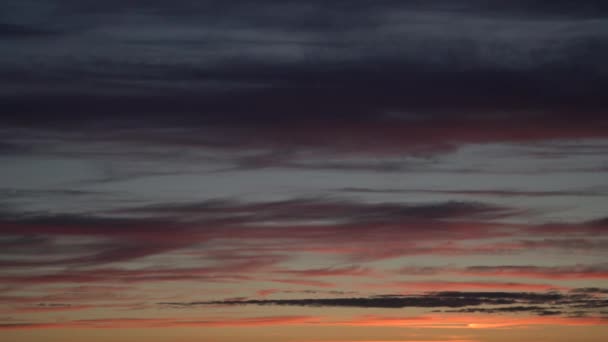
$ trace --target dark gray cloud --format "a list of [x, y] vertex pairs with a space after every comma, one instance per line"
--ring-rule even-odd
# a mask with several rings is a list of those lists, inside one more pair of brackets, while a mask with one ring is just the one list
[[593, 287], [591, 288], [580, 288], [572, 290], [572, 292], [577, 293], [596, 294], [608, 294], [608, 288], [601, 288]]
[[270, 299], [260, 300], [240, 300], [236, 301], [226, 300], [219, 301], [197, 302], [181, 303], [177, 302], [161, 303], [166, 305], [177, 306], [219, 305], [275, 305], [298, 306], [331, 307], [354, 307], [387, 308], [424, 307], [457, 307], [474, 306], [484, 304], [501, 304], [503, 305], [516, 303], [516, 300], [507, 295], [507, 298], [500, 296], [481, 296], [477, 295], [457, 296], [450, 295], [444, 296], [440, 293], [436, 294], [419, 296], [383, 296], [356, 298], [287, 299], [280, 299], [274, 300]]
[[[101, 126], [138, 128], [140, 134], [130, 139], [145, 140], [145, 129], [155, 127], [193, 128], [205, 125], [208, 130], [168, 136], [153, 135], [152, 141], [190, 142], [208, 146], [319, 148], [356, 150], [384, 137], [383, 148], [407, 149], [422, 145], [442, 146], [464, 142], [597, 136], [606, 136], [600, 131], [606, 100], [601, 90], [608, 84], [603, 61], [607, 58], [606, 5], [595, 0], [579, 3], [536, 1], [488, 2], [356, 1], [261, 1], [233, 3], [218, 1], [129, 2], [119, 1], [9, 1], [0, 5], [2, 33], [13, 38], [0, 43], [9, 53], [0, 57], [3, 111], [10, 114], [2, 118], [7, 126], [43, 126], [48, 129], [76, 127], [93, 131]], [[476, 126], [482, 131], [494, 128], [493, 136], [480, 136], [462, 128]], [[379, 133], [357, 131], [356, 125], [378, 128]], [[496, 133], [498, 127], [512, 127], [503, 135]]]
[[456, 310], [445, 310], [445, 312], [455, 312], [508, 313], [529, 312], [540, 316], [557, 315], [571, 315], [584, 307], [586, 314], [593, 314], [595, 309], [607, 307], [606, 300], [589, 294], [577, 292], [565, 293], [554, 292], [540, 293], [514, 292], [434, 292], [421, 295], [400, 296], [394, 295], [383, 295], [370, 297], [348, 298], [319, 298], [297, 299], [272, 299], [250, 300], [246, 299], [191, 302], [164, 302], [158, 304], [178, 308], [214, 305], [238, 306], [243, 305], [269, 305], [315, 307], [348, 307], [371, 308], [391, 308], [395, 309], [411, 307], [426, 308], [461, 308]]
[[355, 222], [400, 222], [422, 220], [476, 219], [494, 219], [519, 214], [516, 209], [475, 202], [463, 202], [453, 201], [422, 204], [388, 203], [364, 203], [340, 199], [304, 198], [290, 200], [249, 204], [219, 200], [196, 203], [155, 205], [123, 209], [119, 212], [141, 213], [153, 215], [162, 215], [181, 216], [185, 214], [202, 215], [207, 215], [218, 218], [218, 215], [236, 217], [248, 223], [282, 220], [299, 221], [303, 220], [330, 219], [338, 223]]
[[493, 189], [484, 190], [462, 189], [457, 190], [447, 189], [402, 189], [396, 188], [386, 189], [370, 188], [350, 187], [348, 188], [337, 189], [337, 191], [355, 193], [380, 193], [395, 194], [404, 193], [402, 194], [413, 193], [433, 194], [442, 195], [464, 195], [502, 197], [542, 197], [565, 196], [607, 196], [608, 192], [597, 189], [571, 190], [559, 190], [543, 191], [521, 190]]
[[21, 155], [31, 152], [30, 148], [27, 147], [22, 145], [9, 142], [0, 141], [0, 156]]
[[12, 24], [6, 24], [0, 23], [0, 36], [4, 39], [16, 39], [39, 38], [46, 38], [55, 34], [58, 32], [51, 31], [47, 31], [29, 27]]
[[445, 310], [444, 312], [472, 313], [486, 313], [490, 314], [499, 313], [513, 313], [530, 312], [536, 314], [540, 316], [546, 316], [559, 315], [563, 313], [562, 311], [552, 310], [545, 307], [537, 306], [511, 306], [513, 307], [491, 308], [470, 308], [454, 310]]
[[[158, 219], [102, 217], [93, 215], [80, 215], [18, 212], [8, 210], [0, 216], [0, 226], [2, 226], [1, 254], [4, 258], [0, 263], [5, 268], [41, 267], [48, 266], [84, 266], [99, 265], [130, 260], [161, 253], [185, 247], [195, 242], [184, 240], [180, 237], [172, 238], [166, 236], [169, 225], [172, 231], [187, 234], [188, 228], [175, 222], [171, 223]], [[67, 242], [61, 240], [66, 237], [77, 237]]]

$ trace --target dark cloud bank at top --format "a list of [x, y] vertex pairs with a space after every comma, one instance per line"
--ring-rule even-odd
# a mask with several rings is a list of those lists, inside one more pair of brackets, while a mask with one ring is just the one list
[[[4, 1], [0, 6], [0, 45], [5, 53], [0, 57], [2, 126], [69, 130], [99, 134], [101, 128], [114, 128], [115, 135], [102, 135], [99, 139], [149, 141], [217, 147], [322, 148], [332, 150], [362, 150], [363, 146], [378, 145], [373, 151], [402, 151], [424, 146], [433, 150], [457, 143], [605, 137], [607, 133], [605, 115], [608, 76], [604, 60], [608, 59], [608, 5], [601, 1], [570, 2], [566, 1], [380, 1], [259, 1], [237, 2], [213, 1], [132, 2], [116, 1], [29, 1]], [[176, 134], [152, 130], [159, 127], [189, 130]], [[137, 128], [137, 134], [120, 131]]]

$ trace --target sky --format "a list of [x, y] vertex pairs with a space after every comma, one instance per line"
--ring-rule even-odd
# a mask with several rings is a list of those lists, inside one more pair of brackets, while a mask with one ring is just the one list
[[607, 1], [357, 0], [143, 1], [107, 0], [5, 0], [0, 3], [0, 340], [17, 342], [144, 341], [159, 342], [511, 342], [599, 342], [608, 339], [608, 47], [608, 5]]

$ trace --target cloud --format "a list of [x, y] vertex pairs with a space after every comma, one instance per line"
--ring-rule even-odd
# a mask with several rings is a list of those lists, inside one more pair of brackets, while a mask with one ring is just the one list
[[591, 266], [582, 265], [568, 266], [545, 267], [531, 266], [471, 266], [457, 273], [475, 276], [500, 277], [520, 277], [550, 279], [604, 279], [608, 278], [608, 268], [602, 264], [601, 265]]
[[[55, 305], [60, 305], [58, 307], [92, 305], [105, 305], [109, 303], [113, 303], [125, 305], [130, 305], [145, 298], [146, 292], [131, 286], [102, 285], [96, 284], [97, 285], [79, 286], [61, 286], [57, 288], [46, 289], [38, 295], [19, 295], [7, 293], [0, 296], [0, 300], [7, 304], [17, 308], [51, 308]], [[16, 287], [11, 290], [15, 291]]]
[[[480, 1], [427, 3], [384, 1], [380, 4], [357, 2], [348, 7], [308, 0], [305, 4], [259, 1], [254, 4], [196, 3], [179, 1], [170, 5], [149, 2], [144, 10], [113, 1], [104, 6], [91, 2], [77, 3], [70, 1], [52, 7], [39, 3], [2, 5], [0, 34], [10, 37], [0, 68], [7, 73], [0, 88], [5, 111], [15, 113], [1, 123], [12, 133], [17, 126], [27, 138], [59, 131], [58, 141], [96, 142], [113, 143], [117, 151], [129, 143], [216, 149], [220, 151], [258, 151], [260, 156], [234, 158], [236, 167], [262, 167], [273, 165], [296, 167], [399, 169], [394, 163], [337, 163], [326, 156], [343, 155], [367, 156], [442, 153], [470, 143], [517, 142], [606, 137], [603, 90], [608, 82], [603, 69], [608, 50], [601, 14], [606, 6], [597, 2], [583, 6], [517, 1], [499, 8]], [[316, 155], [317, 163], [305, 159], [310, 154]], [[60, 22], [49, 19], [53, 16], [68, 18]], [[102, 124], [110, 129], [90, 129]], [[268, 13], [282, 13], [280, 19]]]
[[422, 291], [430, 289], [440, 291], [478, 290], [502, 290], [525, 291], [544, 291], [562, 289], [568, 289], [567, 287], [551, 284], [524, 283], [512, 282], [480, 281], [445, 281], [438, 280], [434, 281], [414, 281], [392, 282], [379, 285], [369, 285], [369, 287], [392, 288], [400, 289], [402, 291]]
[[267, 297], [276, 294], [286, 294], [313, 295], [320, 294], [336, 296], [336, 295], [340, 295], [344, 296], [357, 294], [357, 291], [350, 291], [328, 290], [293, 290], [277, 289], [274, 288], [270, 289], [265, 289], [257, 291], [256, 294], [260, 297]]
[[47, 304], [45, 303], [41, 303], [35, 306], [25, 307], [19, 308], [14, 310], [14, 312], [19, 313], [47, 312], [66, 311], [82, 310], [92, 308], [92, 306], [88, 306], [84, 305], [76, 306], [70, 304], [56, 303], [51, 303]]
[[400, 274], [407, 275], [426, 275], [455, 274], [476, 277], [499, 278], [531, 278], [560, 280], [589, 279], [603, 279], [608, 278], [607, 266], [604, 264], [593, 264], [591, 265], [571, 265], [555, 266], [551, 267], [547, 266], [519, 265], [483, 266], [470, 266], [462, 268], [454, 267], [404, 267], [396, 271]]
[[419, 295], [380, 295], [369, 297], [351, 297], [292, 299], [221, 300], [213, 301], [185, 302], [161, 302], [160, 305], [178, 308], [184, 308], [213, 305], [234, 306], [257, 305], [264, 306], [268, 305], [281, 306], [323, 307], [387, 308], [391, 309], [412, 308], [453, 308], [443, 312], [473, 313], [502, 314], [526, 312], [541, 316], [548, 316], [561, 315], [570, 317], [573, 313], [582, 310], [587, 314], [598, 314], [598, 309], [605, 308], [608, 304], [607, 300], [603, 296], [599, 297], [594, 293], [590, 294], [584, 291], [556, 292], [470, 292], [453, 291], [431, 292]]
[[59, 34], [59, 32], [43, 29], [33, 28], [15, 24], [4, 23], [0, 23], [0, 37], [7, 39], [20, 39], [43, 38], [47, 38]]
[[555, 293], [491, 292], [437, 292], [420, 295], [411, 295], [407, 296], [389, 295], [355, 298], [333, 298], [291, 299], [231, 301], [185, 302], [167, 302], [158, 304], [181, 307], [208, 305], [271, 305], [335, 307], [365, 307], [388, 308], [423, 307], [462, 307], [483, 305], [502, 305], [515, 304], [522, 301], [532, 303], [553, 301], [564, 299], [563, 295]]
[[477, 196], [500, 197], [546, 197], [573, 196], [577, 197], [588, 196], [606, 196], [605, 192], [594, 189], [580, 190], [565, 190], [543, 191], [517, 190], [491, 189], [493, 190], [473, 190], [469, 189], [455, 190], [443, 190], [421, 189], [384, 189], [351, 187], [353, 188], [347, 188], [337, 189], [341, 192], [362, 193], [372, 193], [401, 194], [415, 193], [445, 195], [468, 195]]
[[[218, 282], [232, 282], [252, 279], [245, 274], [263, 270], [277, 263], [280, 259], [268, 259], [260, 258], [247, 262], [231, 262], [221, 263], [209, 267], [189, 268], [149, 268], [145, 269], [103, 268], [74, 271], [67, 271], [42, 274], [29, 274], [25, 275], [15, 274], [7, 274], [0, 276], [0, 282], [5, 284], [38, 285], [61, 283], [138, 283], [172, 281], [197, 281]], [[278, 279], [273, 282], [300, 283], [305, 285], [330, 286], [330, 283], [289, 279], [282, 280]]]
[[16, 143], [1, 141], [0, 139], [0, 156], [23, 155], [30, 153], [32, 151], [26, 146], [25, 146], [18, 144], [14, 144]]
[[349, 266], [345, 267], [332, 267], [315, 269], [295, 270], [278, 270], [274, 273], [293, 275], [293, 276], [314, 277], [323, 277], [346, 276], [369, 277], [373, 277], [375, 273], [372, 269], [359, 266]]
[[608, 294], [608, 288], [602, 288], [592, 287], [590, 288], [580, 288], [572, 290], [572, 292], [578, 293], [595, 294]]
[[263, 326], [286, 325], [300, 325], [313, 324], [320, 319], [313, 316], [270, 316], [268, 317], [224, 318], [213, 318], [206, 320], [189, 320], [166, 318], [140, 318], [87, 319], [62, 322], [44, 323], [8, 323], [0, 324], [0, 330], [28, 329], [67, 328], [101, 328], [106, 329], [129, 328], [159, 328], [182, 327], [218, 327]]
[[419, 204], [395, 203], [365, 203], [348, 200], [325, 198], [298, 198], [283, 201], [252, 203], [242, 203], [231, 201], [212, 200], [200, 203], [172, 204], [153, 205], [144, 207], [128, 208], [118, 211], [125, 213], [140, 213], [152, 215], [156, 214], [173, 216], [189, 214], [198, 215], [203, 219], [208, 216], [219, 221], [228, 215], [234, 215], [250, 222], [261, 221], [295, 221], [321, 219], [328, 219], [340, 222], [386, 222], [416, 220], [443, 220], [463, 218], [494, 219], [518, 213], [514, 209], [476, 202], [463, 202], [453, 201]]
[[336, 285], [330, 282], [314, 280], [298, 279], [270, 279], [270, 281], [274, 282], [305, 286], [320, 287], [335, 287]]
[[445, 310], [445, 312], [468, 313], [483, 313], [487, 314], [504, 313], [515, 313], [530, 312], [540, 316], [549, 316], [560, 315], [564, 312], [549, 309], [545, 307], [535, 306], [511, 306], [513, 307], [493, 308], [470, 308], [454, 310]]
[[[112, 150], [120, 151], [119, 146], [136, 144], [161, 148], [194, 149], [215, 151], [233, 165], [228, 168], [247, 169], [265, 167], [378, 171], [382, 172], [408, 170], [408, 165], [396, 160], [341, 160], [337, 157], [353, 157], [379, 159], [378, 157], [426, 156], [453, 151], [462, 146], [470, 144], [533, 142], [558, 139], [605, 138], [603, 120], [590, 114], [573, 123], [565, 113], [563, 120], [558, 116], [529, 118], [529, 116], [488, 119], [470, 118], [448, 118], [441, 115], [429, 115], [428, 119], [418, 120], [384, 118], [380, 113], [371, 117], [357, 118], [356, 113], [350, 118], [333, 118], [328, 114], [319, 119], [307, 117], [299, 119], [296, 112], [287, 123], [279, 118], [260, 118], [258, 123], [250, 123], [238, 114], [231, 120], [210, 118], [184, 118], [171, 123], [162, 118], [164, 114], [158, 113], [158, 124], [151, 118], [146, 118], [148, 126], [125, 128], [112, 132], [91, 132], [80, 135], [72, 133], [60, 133], [63, 137], [55, 138], [56, 145], [102, 143], [116, 146]], [[116, 118], [108, 127], [129, 125]], [[33, 128], [26, 134], [39, 135], [50, 129], [37, 130]], [[23, 112], [40, 110], [16, 107], [12, 111]], [[184, 99], [166, 100], [172, 103], [184, 103]], [[192, 104], [188, 107], [205, 107], [205, 104]], [[103, 112], [123, 110], [118, 108], [109, 108]], [[135, 117], [129, 120], [138, 122], [145, 119]], [[289, 108], [276, 110], [282, 112], [292, 112]], [[163, 104], [155, 104], [156, 111], [162, 108]], [[316, 100], [302, 99], [301, 101], [310, 102]], [[299, 102], [298, 98], [286, 102]], [[167, 105], [165, 111], [174, 110]], [[83, 122], [70, 125], [87, 125]], [[47, 106], [61, 106], [54, 103]], [[347, 108], [339, 111], [351, 111]]]
[[[103, 215], [56, 215], [5, 210], [0, 218], [4, 238], [0, 242], [4, 258], [0, 263], [5, 268], [29, 268], [59, 266], [97, 266], [122, 263], [171, 253], [194, 253], [213, 261], [228, 272], [248, 258], [254, 263], [266, 264], [270, 261], [276, 265], [289, 259], [294, 252], [334, 255], [353, 265], [349, 267], [301, 270], [282, 268], [274, 269], [275, 274], [289, 276], [289, 281], [302, 283], [303, 277], [338, 276], [374, 276], [374, 270], [355, 266], [363, 262], [417, 255], [448, 255], [511, 254], [540, 249], [577, 250], [602, 250], [606, 242], [595, 237], [605, 229], [603, 219], [578, 223], [514, 224], [501, 221], [526, 214], [520, 210], [477, 202], [393, 203], [371, 203], [329, 198], [310, 198], [263, 202], [246, 202], [218, 200], [180, 204], [170, 203], [117, 209]], [[505, 269], [502, 273], [545, 273], [547, 279], [564, 279], [576, 277], [602, 277], [601, 273], [590, 270], [542, 269]], [[98, 279], [103, 274], [84, 274], [81, 278], [59, 273], [33, 276], [20, 275], [15, 278], [27, 282]], [[460, 270], [460, 274], [488, 272], [493, 270], [479, 268]], [[187, 275], [166, 273], [165, 278], [186, 279]], [[492, 238], [510, 238], [509, 242], [491, 242]], [[288, 278], [276, 276], [276, 280], [284, 281]], [[114, 270], [121, 269], [111, 266], [103, 269]], [[11, 276], [3, 277], [12, 283]], [[331, 284], [317, 282], [318, 286]]]
[[[251, 2], [152, 0], [144, 4], [119, 0], [69, 0], [58, 2], [25, 0], [0, 3], [0, 101], [4, 115], [0, 123], [0, 157], [10, 170], [2, 172], [5, 185], [0, 188], [0, 300], [9, 305], [7, 312], [23, 319], [6, 319], [0, 329], [77, 328], [265, 327], [286, 325], [489, 329], [531, 325], [605, 325], [606, 289], [598, 286], [608, 275], [605, 264], [583, 264], [603, 257], [608, 246], [608, 218], [589, 216], [600, 212], [605, 189], [591, 187], [602, 175], [608, 128], [606, 116], [608, 79], [607, 6], [606, 1], [511, 1], [499, 5], [486, 1], [295, 1], [261, 0]], [[322, 317], [300, 315], [265, 317], [225, 316], [134, 318], [116, 316], [116, 311], [148, 310], [151, 302], [168, 302], [158, 316], [175, 308], [226, 306], [227, 311], [249, 305], [288, 311], [367, 308], [374, 312], [393, 312], [396, 316]], [[80, 311], [98, 309], [114, 319], [69, 320]], [[281, 196], [314, 196], [320, 185], [359, 198]], [[211, 179], [212, 187], [196, 193], [190, 184]], [[514, 177], [512, 169], [531, 169], [534, 177]], [[573, 255], [572, 263], [550, 264], [561, 254]], [[362, 290], [414, 294], [371, 296]], [[576, 179], [586, 187], [554, 188]], [[403, 262], [419, 266], [387, 271]], [[44, 160], [67, 160], [46, 169]], [[404, 311], [438, 312], [404, 317]], [[568, 173], [593, 172], [589, 179]], [[194, 286], [205, 285], [199, 301]], [[229, 194], [235, 198], [197, 200]], [[572, 212], [546, 212], [559, 206]], [[388, 189], [385, 184], [397, 182], [404, 186]], [[239, 195], [263, 200], [245, 202]], [[505, 148], [516, 153], [503, 158]], [[449, 201], [465, 197], [479, 201]], [[573, 198], [582, 200], [570, 209]]]

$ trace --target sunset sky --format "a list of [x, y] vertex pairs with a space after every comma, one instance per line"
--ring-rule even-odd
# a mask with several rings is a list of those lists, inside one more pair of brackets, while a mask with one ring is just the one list
[[513, 342], [606, 342], [608, 334], [608, 1], [344, 0], [221, 0], [3, 0], [0, 7], [0, 340], [10, 342]]

